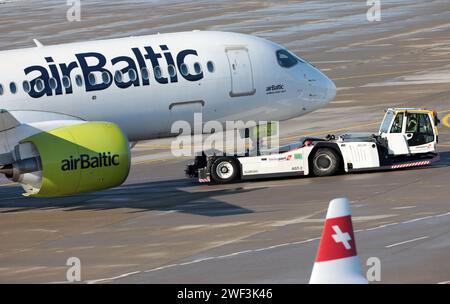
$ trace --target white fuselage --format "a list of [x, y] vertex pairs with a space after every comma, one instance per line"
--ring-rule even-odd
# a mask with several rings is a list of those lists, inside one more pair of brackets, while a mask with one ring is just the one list
[[29, 123], [52, 120], [64, 120], [109, 121], [119, 125], [131, 141], [171, 136], [171, 124], [178, 120], [192, 121], [194, 112], [202, 113], [204, 122], [215, 120], [222, 122], [233, 120], [251, 121], [281, 121], [308, 113], [326, 105], [335, 97], [336, 89], [332, 81], [314, 67], [297, 57], [298, 62], [292, 65], [284, 54], [277, 54], [283, 47], [262, 39], [246, 35], [221, 32], [187, 32], [48, 46], [39, 46], [32, 48], [0, 52], [0, 108], [10, 111], [19, 121]]

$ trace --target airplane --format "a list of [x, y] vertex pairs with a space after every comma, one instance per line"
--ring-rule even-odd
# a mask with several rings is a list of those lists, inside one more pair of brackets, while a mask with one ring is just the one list
[[186, 32], [73, 43], [48, 46], [34, 39], [36, 47], [0, 52], [0, 171], [9, 179], [22, 185], [27, 197], [55, 197], [100, 190], [121, 185], [127, 177], [130, 167], [130, 144], [139, 141], [174, 136], [171, 129], [173, 123], [180, 120], [193, 124], [194, 113], [201, 113], [204, 122], [217, 121], [224, 125], [226, 121], [283, 121], [306, 114], [325, 106], [336, 97], [336, 86], [329, 78], [311, 64], [279, 45], [264, 39], [244, 34], [210, 31]]

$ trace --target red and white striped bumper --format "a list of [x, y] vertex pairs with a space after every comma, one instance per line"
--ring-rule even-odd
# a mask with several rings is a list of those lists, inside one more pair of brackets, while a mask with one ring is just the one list
[[438, 155], [432, 159], [427, 160], [410, 162], [392, 165], [390, 168], [393, 169], [400, 169], [413, 167], [426, 166], [431, 164], [440, 160], [440, 156]]
[[210, 177], [206, 169], [207, 168], [203, 168], [198, 170], [199, 182], [200, 183], [210, 183], [211, 181]]

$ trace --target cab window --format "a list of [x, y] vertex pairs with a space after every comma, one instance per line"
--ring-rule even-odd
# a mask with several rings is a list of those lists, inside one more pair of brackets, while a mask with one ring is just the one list
[[403, 123], [404, 117], [404, 113], [398, 113], [396, 116], [394, 121], [392, 125], [390, 133], [402, 133]]
[[407, 128], [406, 133], [414, 133], [429, 134], [433, 135], [433, 127], [430, 120], [429, 115], [424, 113], [420, 113], [422, 114], [408, 114]]
[[298, 64], [299, 60], [293, 55], [289, 52], [285, 50], [280, 50], [276, 52], [277, 56], [277, 59], [280, 66], [286, 68], [290, 68]]
[[406, 133], [417, 133], [418, 121], [418, 114], [408, 114], [408, 117], [406, 129]]
[[433, 127], [431, 123], [429, 115], [425, 114], [419, 114], [418, 132], [422, 134], [424, 134], [434, 136]]
[[415, 146], [430, 143], [434, 141], [434, 137], [433, 126], [430, 119], [429, 115], [425, 113], [408, 113], [407, 120], [406, 133], [410, 133], [414, 135], [409, 140], [409, 146]]

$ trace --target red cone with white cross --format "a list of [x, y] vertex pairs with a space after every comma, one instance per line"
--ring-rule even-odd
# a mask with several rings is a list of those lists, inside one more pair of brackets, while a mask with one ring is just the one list
[[327, 213], [325, 225], [310, 280], [310, 284], [367, 284], [368, 282], [361, 273], [359, 261], [357, 254], [351, 216], [351, 210], [348, 198], [339, 198], [331, 201]]

